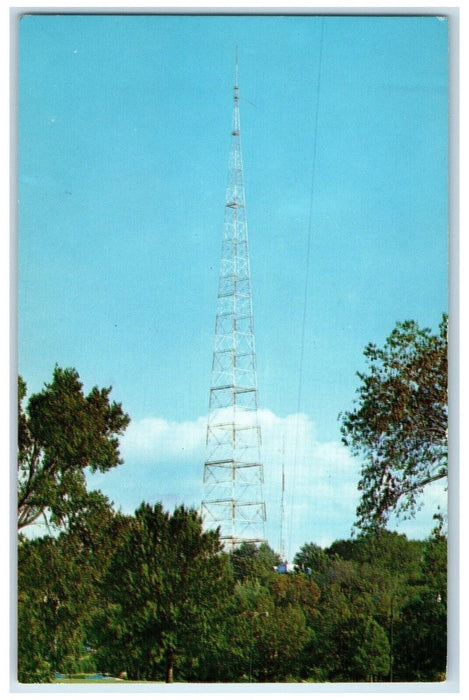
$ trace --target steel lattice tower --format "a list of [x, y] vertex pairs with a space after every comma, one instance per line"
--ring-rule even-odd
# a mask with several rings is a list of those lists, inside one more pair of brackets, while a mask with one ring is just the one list
[[258, 418], [258, 397], [248, 239], [239, 115], [238, 66], [236, 57], [232, 134], [223, 234], [209, 408], [206, 439], [206, 461], [204, 467], [201, 513], [206, 530], [220, 527], [221, 539], [230, 551], [242, 542], [265, 542], [264, 530], [266, 515], [263, 494], [263, 467], [260, 456], [261, 434]]

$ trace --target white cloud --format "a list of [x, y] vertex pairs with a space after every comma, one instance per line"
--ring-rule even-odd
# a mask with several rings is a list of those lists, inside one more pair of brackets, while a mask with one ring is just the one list
[[260, 411], [260, 418], [263, 435], [263, 457], [265, 472], [265, 493], [268, 512], [268, 527], [271, 543], [274, 548], [280, 543], [282, 462], [284, 466], [285, 478], [283, 539], [289, 558], [307, 541], [313, 541], [321, 545], [330, 544], [334, 539], [349, 537], [358, 500], [357, 484], [359, 471], [358, 466], [344, 447], [337, 441], [321, 442], [314, 424], [306, 414], [293, 414], [282, 419], [268, 411]]
[[131, 422], [121, 442], [122, 456], [126, 462], [135, 462], [141, 464], [153, 464], [170, 459], [183, 460], [203, 455], [203, 449], [206, 427], [206, 418], [200, 418], [196, 420], [180, 423], [155, 417], [149, 417], [135, 422]]
[[[346, 450], [337, 442], [320, 442], [314, 424], [308, 416], [302, 413], [281, 417], [268, 410], [259, 410], [258, 415], [262, 438], [261, 454], [264, 467], [264, 495], [267, 511], [267, 535], [272, 548], [279, 549], [281, 533], [282, 463], [285, 473], [284, 512], [283, 538], [289, 551], [311, 540], [326, 544], [338, 537], [348, 537], [354, 516], [356, 497], [357, 468]], [[206, 417], [180, 423], [154, 417], [150, 417], [131, 423], [122, 441], [122, 455], [125, 461], [121, 476], [128, 473], [127, 496], [138, 489], [138, 482], [145, 486], [145, 493], [160, 493], [159, 498], [168, 505], [189, 500], [188, 506], [200, 501], [202, 494], [202, 478], [205, 453]]]
[[[339, 441], [322, 441], [312, 420], [304, 412], [281, 417], [268, 410], [259, 410], [258, 415], [262, 438], [261, 454], [264, 467], [264, 496], [267, 512], [266, 534], [270, 545], [278, 552], [282, 538], [285, 544], [287, 557], [291, 559], [301, 546], [307, 542], [314, 542], [321, 546], [328, 546], [335, 540], [350, 537], [359, 498], [357, 488], [360, 472], [359, 464]], [[151, 502], [161, 501], [168, 510], [181, 503], [198, 508], [202, 498], [203, 465], [205, 458], [206, 417], [180, 423], [156, 417], [149, 417], [130, 424], [121, 442], [121, 449], [124, 465], [104, 475], [90, 477], [95, 488], [101, 488], [124, 512], [131, 512], [144, 500]], [[427, 537], [432, 527], [432, 516], [438, 503], [445, 502], [440, 485], [426, 494], [424, 508], [415, 520], [400, 524], [392, 523], [392, 527], [413, 537]], [[282, 464], [285, 476], [283, 538], [281, 534]]]

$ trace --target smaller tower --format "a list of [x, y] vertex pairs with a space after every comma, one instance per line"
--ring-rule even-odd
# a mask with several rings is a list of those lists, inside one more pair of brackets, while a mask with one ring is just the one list
[[280, 557], [283, 562], [285, 558], [285, 507], [284, 503], [285, 487], [285, 436], [283, 437], [282, 456], [282, 473], [281, 496], [281, 510], [280, 533], [280, 541], [279, 545]]
[[206, 440], [206, 459], [204, 467], [201, 513], [206, 530], [220, 528], [222, 540], [230, 551], [243, 542], [265, 542], [265, 504], [263, 498], [263, 467], [260, 457], [261, 433], [258, 418], [258, 401], [256, 355], [255, 351], [248, 239], [240, 129], [237, 55], [236, 57], [231, 152], [226, 197], [212, 369], [212, 374]]

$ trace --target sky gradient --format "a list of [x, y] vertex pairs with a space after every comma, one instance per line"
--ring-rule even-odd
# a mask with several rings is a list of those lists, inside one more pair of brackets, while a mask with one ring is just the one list
[[[47, 15], [23, 17], [19, 27], [18, 218], [18, 368], [32, 393], [50, 380], [54, 365], [77, 368], [86, 388], [112, 385], [113, 395], [133, 419], [121, 444], [125, 465], [89, 481], [128, 513], [143, 501], [200, 506], [218, 278], [230, 140], [235, 48], [238, 44], [241, 126], [250, 248], [269, 542], [277, 550], [280, 538], [280, 491], [283, 437], [286, 444], [285, 538], [289, 559], [305, 541], [325, 545], [350, 535], [355, 515], [360, 466], [341, 445], [338, 414], [351, 408], [367, 342], [382, 344], [397, 322], [412, 318], [436, 331], [448, 303], [448, 74], [447, 22], [435, 17], [375, 17]], [[397, 527], [411, 536], [429, 535], [435, 504], [445, 499], [436, 487], [416, 521]]]

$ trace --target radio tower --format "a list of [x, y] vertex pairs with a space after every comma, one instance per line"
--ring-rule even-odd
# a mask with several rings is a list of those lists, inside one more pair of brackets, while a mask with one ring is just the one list
[[258, 398], [248, 240], [240, 130], [238, 83], [238, 63], [236, 50], [232, 136], [224, 222], [211, 383], [206, 440], [206, 461], [204, 467], [201, 513], [206, 530], [220, 527], [221, 539], [227, 549], [231, 551], [243, 542], [265, 542], [265, 505], [262, 492], [263, 478], [263, 466], [260, 459], [261, 432], [258, 421]]

